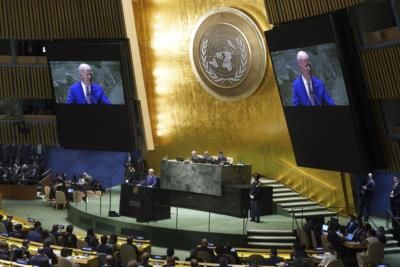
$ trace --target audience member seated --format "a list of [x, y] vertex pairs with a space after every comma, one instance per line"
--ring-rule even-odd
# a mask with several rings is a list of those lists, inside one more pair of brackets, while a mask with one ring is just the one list
[[292, 258], [295, 259], [300, 259], [309, 258], [309, 257], [306, 251], [306, 246], [304, 244], [296, 243], [294, 245], [293, 255]]
[[212, 257], [214, 257], [215, 256], [214, 251], [210, 248], [208, 246], [208, 240], [205, 238], [204, 237], [201, 241], [200, 245], [197, 249], [197, 252], [202, 251], [206, 252]]
[[278, 253], [276, 248], [271, 248], [270, 253], [270, 257], [266, 259], [264, 265], [274, 265], [272, 266], [278, 265], [276, 264], [285, 260], [283, 258], [278, 256]]
[[108, 255], [109, 254], [113, 254], [113, 250], [112, 247], [107, 244], [108, 240], [107, 236], [106, 235], [102, 235], [100, 239], [100, 244], [96, 247], [96, 251], [99, 253], [103, 253]]
[[43, 243], [43, 247], [44, 253], [49, 259], [51, 259], [53, 265], [56, 264], [57, 264], [58, 260], [56, 255], [55, 254], [53, 250], [53, 249], [49, 246], [53, 244], [52, 243], [48, 241], [44, 241]]
[[42, 241], [43, 243], [47, 242], [53, 245], [57, 244], [56, 243], [56, 241], [54, 237], [55, 236], [50, 235], [49, 231], [47, 229], [43, 229], [45, 230], [42, 230]]
[[87, 229], [87, 234], [84, 240], [89, 246], [90, 247], [94, 249], [98, 246], [99, 242], [96, 235], [95, 234], [93, 229], [92, 228], [88, 228], [90, 229]]
[[137, 261], [136, 260], [132, 260], [128, 262], [127, 267], [138, 267], [139, 265]]
[[113, 251], [115, 251], [119, 248], [117, 242], [118, 244], [118, 238], [116, 234], [111, 234], [108, 240], [107, 245], [111, 247]]
[[198, 260], [195, 258], [194, 258], [190, 260], [190, 267], [198, 267], [199, 265]]
[[337, 254], [335, 250], [333, 245], [330, 243], [328, 243], [327, 246], [327, 250], [324, 254], [321, 260], [321, 261], [318, 266], [322, 266], [324, 267], [328, 266], [328, 264], [332, 261], [336, 260], [337, 258]]
[[30, 241], [37, 242], [42, 242], [42, 230], [41, 223], [40, 221], [36, 221], [34, 224], [34, 228], [30, 231], [29, 231], [27, 235], [27, 239]]
[[29, 264], [36, 266], [43, 267], [50, 267], [49, 258], [44, 252], [44, 250], [43, 248], [39, 248], [37, 251], [37, 254], [31, 257], [30, 261], [29, 259]]
[[345, 232], [346, 234], [351, 233], [353, 233], [355, 229], [356, 229], [358, 225], [355, 223], [356, 219], [357, 218], [353, 215], [350, 215], [349, 218], [349, 220], [345, 227]]
[[5, 260], [9, 260], [10, 256], [9, 246], [8, 243], [2, 240], [0, 240], [0, 259]]
[[[371, 243], [379, 242], [378, 238], [376, 236], [376, 231], [373, 229], [369, 229], [367, 236], [365, 240], [361, 242], [363, 246], [368, 247], [368, 245], [373, 244]], [[358, 252], [356, 255], [357, 260], [358, 264], [359, 267], [363, 267], [366, 266], [367, 254], [367, 250], [361, 252]]]
[[71, 262], [71, 264], [73, 259], [72, 254], [72, 249], [67, 247], [63, 247], [60, 252], [60, 256], [65, 259]]
[[217, 266], [222, 267], [228, 267], [228, 265], [229, 263], [227, 258], [225, 257], [221, 257], [219, 260], [219, 265]]
[[185, 258], [185, 261], [191, 261], [193, 259], [200, 260], [196, 258], [197, 250], [197, 248], [192, 249], [190, 250], [190, 254], [189, 257]]
[[151, 267], [153, 266], [149, 264], [149, 262], [150, 254], [148, 252], [144, 252], [141, 257], [141, 261], [139, 262], [139, 266], [144, 267]]
[[228, 255], [232, 256], [234, 260], [234, 262], [230, 262], [230, 264], [240, 264], [241, 262], [239, 257], [236, 251], [230, 243], [227, 243], [225, 246], [225, 253]]
[[225, 254], [225, 248], [222, 246], [221, 245], [217, 245], [215, 248], [215, 253], [216, 255], [212, 258], [212, 262], [215, 263], [220, 263], [221, 258], [227, 258], [227, 256]]
[[11, 216], [6, 216], [8, 217], [4, 220], [2, 220], [3, 225], [4, 225], [8, 233], [11, 233], [13, 230], [13, 226], [12, 221], [13, 217]]
[[29, 251], [30, 241], [26, 239], [27, 240], [23, 240], [22, 245], [20, 249], [22, 250], [22, 254], [25, 259], [27, 259], [31, 258], [31, 255]]
[[[114, 265], [114, 259], [113, 255], [110, 254], [106, 256], [105, 261], [105, 265], [104, 263], [103, 267], [113, 267]], [[129, 266], [129, 261], [128, 264]]]
[[37, 184], [41, 179], [40, 175], [43, 171], [45, 164], [42, 154], [39, 154], [35, 148], [35, 146], [29, 145], [0, 145], [0, 183], [7, 184]]
[[381, 243], [386, 244], [387, 240], [385, 233], [385, 230], [383, 226], [379, 226], [376, 232], [376, 236]]
[[172, 257], [177, 261], [179, 261], [179, 258], [174, 255], [175, 251], [174, 252], [174, 248], [170, 248], [172, 247], [168, 248], [167, 248], [166, 253], [167, 259], [168, 257]]
[[174, 267], [175, 265], [175, 258], [173, 257], [167, 257], [166, 260], [166, 264], [163, 265], [163, 267]]
[[73, 234], [73, 225], [69, 225], [66, 227], [66, 231], [62, 233], [61, 237], [58, 243], [62, 246], [72, 248], [76, 248], [77, 244], [77, 239], [76, 235]]
[[16, 224], [14, 227], [14, 231], [11, 232], [10, 235], [11, 236], [15, 238], [24, 239], [25, 237], [25, 232], [24, 234], [22, 224]]
[[55, 241], [56, 244], [58, 241], [59, 236], [62, 234], [60, 231], [58, 224], [54, 224], [52, 227], [52, 230], [50, 231], [50, 235], [54, 237]]
[[338, 251], [341, 249], [341, 245], [343, 242], [344, 241], [342, 237], [338, 235], [337, 231], [338, 231], [336, 224], [330, 223], [328, 230], [327, 237], [328, 242], [332, 245], [335, 250]]

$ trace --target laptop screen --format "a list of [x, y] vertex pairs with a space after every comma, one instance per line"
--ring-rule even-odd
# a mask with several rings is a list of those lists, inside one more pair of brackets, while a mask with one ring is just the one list
[[345, 238], [347, 241], [351, 241], [353, 239], [354, 235], [352, 233], [348, 233], [350, 234], [347, 234]]
[[322, 226], [322, 231], [326, 232], [327, 230], [328, 232], [328, 225], [324, 224]]

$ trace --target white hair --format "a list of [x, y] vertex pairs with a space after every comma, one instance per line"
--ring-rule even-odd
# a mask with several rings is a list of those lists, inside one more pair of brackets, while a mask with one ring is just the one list
[[87, 63], [84, 63], [80, 64], [78, 68], [80, 72], [86, 70], [91, 70], [91, 69], [90, 65], [86, 64]]
[[301, 61], [299, 60], [304, 59], [309, 58], [308, 54], [304, 51], [299, 51], [297, 54], [297, 61]]
[[154, 173], [154, 169], [151, 168], [147, 171], [152, 172]]

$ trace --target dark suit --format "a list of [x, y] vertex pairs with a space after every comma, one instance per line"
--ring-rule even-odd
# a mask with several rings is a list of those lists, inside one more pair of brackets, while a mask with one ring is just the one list
[[259, 181], [255, 181], [251, 184], [250, 193], [250, 202], [251, 207], [250, 208], [250, 212], [251, 220], [253, 221], [260, 222], [261, 208], [261, 191], [262, 185]]
[[69, 92], [67, 97], [66, 104], [111, 104], [110, 100], [108, 98], [105, 94], [102, 87], [100, 85], [93, 83], [91, 85], [91, 94], [85, 98], [84, 90], [82, 87], [81, 81], [78, 81], [69, 88]]
[[359, 215], [360, 217], [364, 216], [364, 221], [368, 221], [370, 210], [370, 204], [373, 198], [374, 188], [375, 190], [375, 184], [374, 180], [368, 180], [365, 184], [366, 189], [361, 188], [360, 191], [360, 208]]
[[392, 197], [390, 197], [390, 201], [391, 209], [392, 212], [395, 217], [400, 217], [400, 183], [395, 184], [397, 185], [393, 185], [393, 188], [391, 192]]
[[111, 247], [105, 244], [99, 244], [96, 249], [97, 252], [100, 253], [111, 254], [112, 256], [113, 252], [113, 251]]
[[35, 255], [30, 259], [29, 264], [32, 265], [42, 267], [50, 267], [49, 260], [49, 258], [45, 255]]
[[[301, 75], [296, 78], [292, 84], [292, 106], [311, 106], [312, 104], [309, 97]], [[312, 76], [311, 80], [311, 84], [314, 94], [314, 105], [316, 106], [331, 105], [335, 105], [334, 101], [330, 96], [323, 82], [314, 76]]]

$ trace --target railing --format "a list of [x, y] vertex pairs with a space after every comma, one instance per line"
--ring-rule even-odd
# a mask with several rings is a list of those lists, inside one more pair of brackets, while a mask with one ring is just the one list
[[392, 226], [394, 229], [396, 224], [399, 228], [400, 226], [400, 224], [399, 217], [394, 216], [391, 210], [388, 209], [386, 213], [386, 228], [389, 228], [389, 223], [391, 219], [392, 221]]
[[[336, 189], [317, 180], [307, 175], [288, 163], [282, 160], [276, 160], [277, 163], [285, 167], [289, 171], [284, 176], [279, 179], [279, 181], [304, 196], [316, 202], [323, 204], [329, 208], [333, 206], [333, 197], [336, 193]], [[327, 193], [321, 195], [323, 199], [316, 199], [314, 196], [322, 190], [323, 190]], [[301, 179], [294, 179], [294, 177], [298, 177]]]

